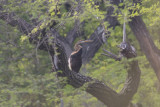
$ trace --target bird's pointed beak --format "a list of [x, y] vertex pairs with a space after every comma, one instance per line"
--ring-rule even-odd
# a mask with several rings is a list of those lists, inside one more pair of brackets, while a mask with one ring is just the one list
[[89, 42], [93, 42], [93, 40], [83, 40], [85, 41], [80, 41], [80, 44]]

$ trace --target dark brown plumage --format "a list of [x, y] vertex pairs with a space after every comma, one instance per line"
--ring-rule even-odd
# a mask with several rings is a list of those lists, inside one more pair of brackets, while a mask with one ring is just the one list
[[82, 46], [80, 46], [84, 43], [88, 42], [92, 42], [92, 40], [87, 40], [83, 41], [81, 40], [77, 42], [74, 47], [74, 51], [72, 52], [68, 60], [70, 70], [78, 73], [82, 65]]

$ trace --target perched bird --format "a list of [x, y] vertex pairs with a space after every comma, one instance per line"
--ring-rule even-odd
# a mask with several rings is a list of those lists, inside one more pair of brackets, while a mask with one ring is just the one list
[[136, 51], [136, 49], [128, 42], [123, 42], [119, 45], [117, 46], [121, 49], [120, 52], [124, 57], [128, 58], [132, 58], [137, 56]]
[[83, 41], [81, 40], [77, 42], [74, 47], [74, 50], [71, 54], [68, 60], [68, 62], [70, 70], [78, 73], [82, 65], [82, 44], [88, 42], [92, 42], [92, 40], [87, 40]]

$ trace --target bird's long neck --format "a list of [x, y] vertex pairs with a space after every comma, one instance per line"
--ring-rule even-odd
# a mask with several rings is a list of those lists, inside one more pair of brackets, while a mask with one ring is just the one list
[[75, 51], [76, 51], [80, 50], [82, 47], [82, 46], [78, 44], [74, 47]]
[[75, 49], [73, 53], [72, 52], [72, 56], [73, 54], [77, 55], [81, 55], [82, 53], [82, 47], [79, 45], [77, 45], [73, 48]]

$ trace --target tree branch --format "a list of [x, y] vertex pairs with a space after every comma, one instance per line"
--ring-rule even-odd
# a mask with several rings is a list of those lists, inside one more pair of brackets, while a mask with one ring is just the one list
[[[129, 68], [127, 72], [128, 72], [128, 75], [123, 88], [119, 94], [119, 96], [121, 99], [123, 103], [120, 104], [123, 105], [122, 107], [128, 106], [124, 104], [130, 103], [129, 102], [135, 93], [137, 92], [138, 86], [139, 85], [141, 72], [139, 67], [138, 65], [138, 61], [133, 61], [129, 63], [130, 68]], [[130, 100], [128, 100], [129, 98]]]
[[79, 31], [80, 31], [80, 27], [82, 24], [78, 21], [80, 20], [75, 20], [75, 23], [73, 29], [71, 29], [68, 33], [66, 38], [69, 43], [72, 44], [73, 44], [73, 43], [77, 37], [80, 37], [81, 35]]
[[[52, 33], [51, 31], [46, 32], [46, 28], [40, 29], [34, 33], [32, 35], [31, 31], [36, 27], [40, 25], [35, 26], [30, 24], [24, 20], [18, 17], [13, 13], [0, 12], [0, 19], [4, 20], [6, 23], [14, 27], [17, 26], [20, 31], [21, 32], [27, 35], [28, 36], [31, 43], [36, 44], [39, 49], [47, 51], [50, 50], [52, 52], [54, 51], [53, 47], [49, 45], [48, 40], [51, 36], [52, 36], [52, 37], [56, 37], [56, 39], [60, 39], [58, 40], [63, 41], [63, 45], [65, 46], [65, 48], [66, 51], [68, 58], [71, 52], [72, 52], [71, 47], [67, 40], [63, 37], [59, 35], [56, 31], [52, 31]], [[46, 34], [48, 33], [48, 32], [52, 34], [53, 35], [50, 36]], [[39, 39], [40, 38], [42, 39]]]
[[149, 31], [147, 29], [145, 24], [140, 16], [137, 16], [133, 18], [132, 19], [131, 23], [130, 21], [129, 24], [135, 36], [139, 43], [141, 48], [149, 61], [149, 62], [153, 68], [157, 76], [157, 77], [159, 80], [160, 82], [160, 65], [159, 67], [160, 63], [160, 52], [159, 50], [155, 45], [152, 39], [151, 38]]
[[7, 24], [11, 24], [9, 25], [16, 27], [14, 26], [18, 26], [19, 30], [23, 33], [25, 34], [29, 34], [33, 28], [33, 26], [32, 26], [28, 23], [22, 19], [21, 19], [17, 17], [16, 16], [14, 13], [9, 13], [11, 14], [4, 12], [0, 12], [0, 19], [4, 20]]
[[57, 52], [61, 54], [58, 55], [58, 59], [60, 60], [58, 63], [60, 70], [62, 70], [63, 74], [68, 78], [69, 85], [70, 84], [76, 88], [78, 88], [86, 84], [86, 91], [94, 96], [99, 100], [109, 107], [127, 107], [134, 94], [136, 93], [140, 79], [140, 69], [139, 69], [137, 61], [132, 61], [130, 64], [130, 69], [128, 69], [128, 76], [125, 83], [124, 87], [120, 93], [117, 93], [102, 82], [99, 81], [91, 78], [92, 77], [87, 77], [75, 72], [69, 70], [67, 59], [64, 48], [59, 41], [55, 44], [57, 44]]

